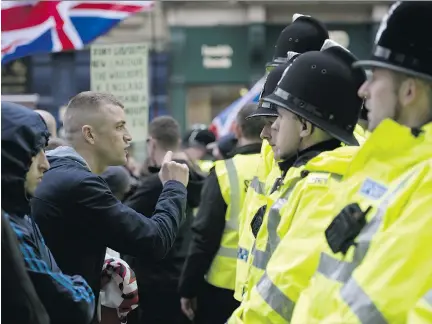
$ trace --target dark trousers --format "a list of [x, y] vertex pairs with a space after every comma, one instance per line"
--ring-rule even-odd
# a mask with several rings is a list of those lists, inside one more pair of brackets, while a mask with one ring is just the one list
[[180, 295], [175, 291], [163, 291], [155, 289], [147, 290], [144, 288], [139, 288], [141, 292], [139, 296], [140, 300], [139, 307], [128, 315], [128, 324], [192, 324], [182, 312], [180, 302]]
[[195, 319], [194, 324], [224, 324], [240, 304], [233, 296], [235, 291], [216, 287], [205, 282], [203, 285], [203, 289], [197, 299], [197, 313]]

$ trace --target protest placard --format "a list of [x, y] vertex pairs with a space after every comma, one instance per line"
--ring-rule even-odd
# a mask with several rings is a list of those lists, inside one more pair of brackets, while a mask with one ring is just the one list
[[91, 46], [91, 90], [110, 93], [115, 96], [124, 104], [125, 108], [127, 127], [131, 134], [134, 142], [140, 142], [145, 141], [147, 134], [149, 110], [148, 71], [148, 46], [144, 43], [138, 43], [134, 44], [99, 44]]

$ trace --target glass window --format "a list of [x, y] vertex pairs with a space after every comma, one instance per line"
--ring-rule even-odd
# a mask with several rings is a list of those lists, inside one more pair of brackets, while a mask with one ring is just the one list
[[242, 93], [244, 93], [246, 86], [241, 84], [229, 85], [223, 85], [194, 86], [187, 88], [187, 117], [186, 121], [188, 126], [198, 123], [210, 124], [214, 117], [215, 117], [222, 111], [237, 99], [240, 98]]

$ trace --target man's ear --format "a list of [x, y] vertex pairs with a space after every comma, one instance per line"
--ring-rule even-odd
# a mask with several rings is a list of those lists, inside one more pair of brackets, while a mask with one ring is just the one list
[[300, 136], [301, 138], [305, 138], [311, 135], [313, 130], [313, 126], [310, 122], [306, 121], [301, 121], [301, 127]]
[[399, 100], [402, 105], [403, 106], [414, 105], [417, 98], [417, 93], [419, 89], [419, 85], [417, 81], [413, 78], [409, 77], [411, 78], [407, 78], [402, 82], [401, 83], [398, 92], [398, 94]]
[[89, 125], [84, 125], [82, 128], [82, 133], [85, 140], [87, 142], [90, 144], [94, 144], [95, 142], [94, 133], [92, 127]]

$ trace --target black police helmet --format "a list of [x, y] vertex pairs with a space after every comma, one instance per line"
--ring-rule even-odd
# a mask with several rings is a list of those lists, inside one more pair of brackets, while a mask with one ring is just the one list
[[284, 108], [305, 119], [334, 137], [349, 145], [359, 145], [353, 134], [362, 106], [363, 100], [357, 96], [358, 85], [366, 81], [352, 71], [351, 66], [356, 60], [355, 56], [338, 44], [336, 49], [333, 42], [327, 41], [324, 45], [322, 51], [307, 52], [299, 56], [285, 71], [275, 91], [263, 100], [273, 103], [279, 107]]
[[377, 67], [384, 68], [432, 81], [432, 38], [426, 34], [432, 30], [432, 2], [428, 1], [405, 1], [394, 3], [381, 23], [381, 24], [376, 36], [374, 48], [370, 59], [356, 62], [353, 67], [362, 67], [366, 68]]
[[[336, 55], [339, 58], [345, 60], [346, 64], [350, 65], [358, 61], [357, 57], [352, 54], [351, 52], [347, 52], [347, 49], [342, 46], [334, 41], [329, 39], [325, 41], [325, 43], [320, 51], [326, 51], [327, 53]], [[366, 73], [363, 69], [352, 69], [353, 79], [356, 84], [357, 90], [361, 87], [367, 78]], [[365, 108], [363, 103], [360, 113], [359, 118], [364, 119], [362, 120], [367, 120], [367, 115], [368, 111]]]
[[266, 78], [263, 88], [259, 97], [258, 105], [256, 111], [247, 117], [247, 119], [254, 117], [277, 117], [277, 110], [274, 104], [265, 101], [262, 99], [273, 93], [278, 83], [281, 78], [283, 73], [287, 67], [291, 64], [294, 59], [301, 54], [294, 52], [288, 52], [287, 55], [288, 62], [277, 66], [269, 72]]
[[290, 52], [304, 53], [309, 51], [320, 50], [325, 40], [329, 38], [328, 32], [325, 26], [321, 22], [314, 18], [309, 16], [298, 14], [294, 14], [292, 23], [283, 29], [278, 38], [276, 43], [272, 62], [268, 63], [266, 67], [274, 67], [287, 62], [287, 52], [292, 51]]

